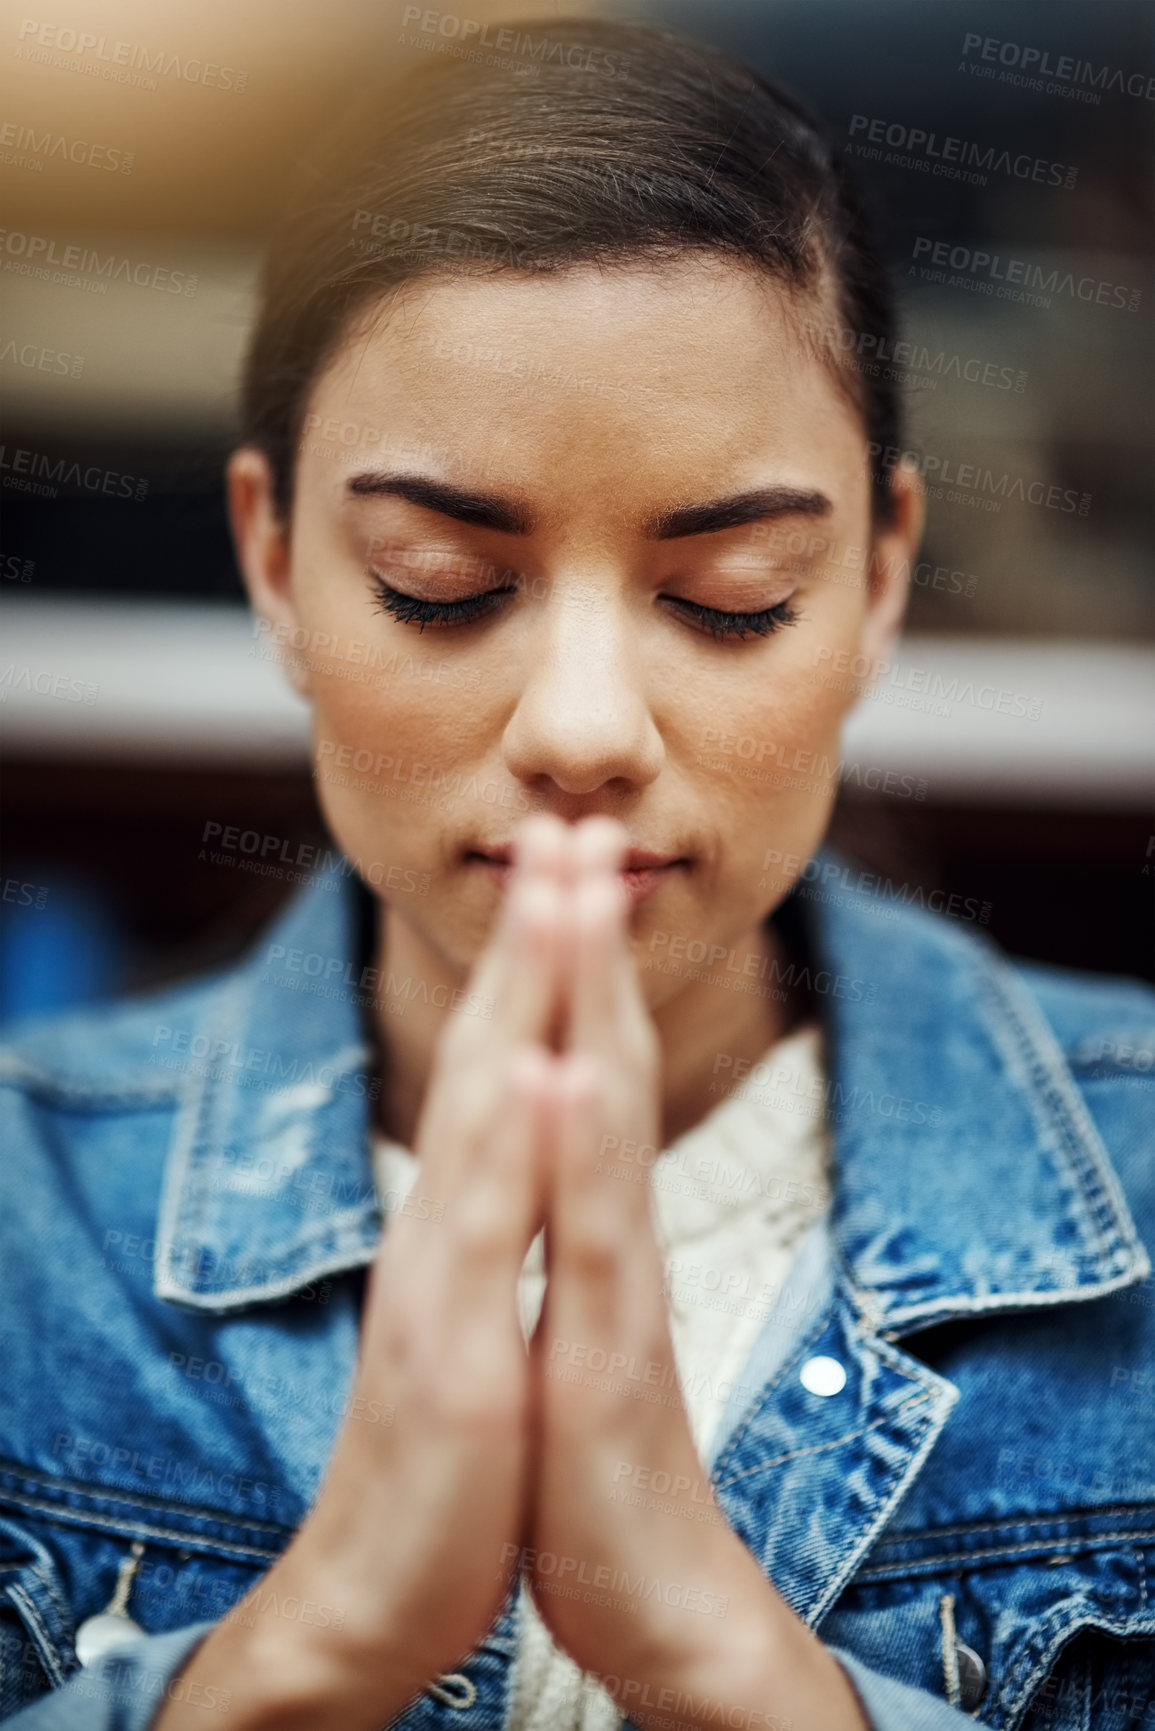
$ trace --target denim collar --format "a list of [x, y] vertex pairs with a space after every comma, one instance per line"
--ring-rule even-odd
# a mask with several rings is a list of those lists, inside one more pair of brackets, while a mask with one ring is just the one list
[[[825, 1027], [836, 1181], [830, 1228], [837, 1280], [867, 1330], [889, 1339], [950, 1318], [1094, 1298], [1144, 1279], [1151, 1270], [1106, 1151], [1058, 1046], [1015, 969], [974, 926], [904, 908], [891, 891], [863, 892], [842, 860], [822, 852], [791, 899], [803, 918], [816, 967], [809, 978]], [[369, 1150], [370, 1059], [359, 1002], [359, 887], [345, 861], [310, 880], [211, 995], [194, 1049], [208, 1057], [182, 1099], [167, 1160], [157, 1231], [155, 1291], [166, 1299], [220, 1313], [287, 1297], [310, 1283], [370, 1263], [382, 1230]]]

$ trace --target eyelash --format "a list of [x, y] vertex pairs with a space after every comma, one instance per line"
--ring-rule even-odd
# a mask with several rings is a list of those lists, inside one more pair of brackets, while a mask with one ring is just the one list
[[[426, 624], [449, 625], [468, 624], [500, 604], [497, 598], [517, 593], [513, 587], [498, 588], [457, 601], [429, 602], [394, 589], [377, 572], [369, 571], [376, 590], [378, 609], [406, 624], [418, 624], [422, 633]], [[691, 616], [716, 640], [744, 639], [747, 635], [767, 636], [784, 627], [796, 623], [798, 616], [788, 600], [755, 612], [734, 612], [715, 609], [682, 599], [670, 597], [671, 603]]]

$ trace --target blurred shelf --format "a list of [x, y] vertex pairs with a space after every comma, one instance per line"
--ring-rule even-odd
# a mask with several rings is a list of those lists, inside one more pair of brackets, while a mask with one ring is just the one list
[[[292, 770], [308, 765], [310, 709], [295, 694], [248, 611], [231, 605], [83, 600], [10, 600], [0, 611], [0, 716], [9, 760], [145, 765], [244, 771], [264, 766]], [[871, 695], [862, 699], [845, 728], [844, 755], [868, 786], [887, 771], [924, 780], [927, 800], [1057, 808], [1149, 809], [1155, 780], [1155, 651], [1126, 645], [938, 636], [908, 637]], [[817, 676], [846, 682], [854, 677], [826, 662]], [[745, 741], [730, 747], [737, 764], [745, 753]], [[775, 775], [791, 767], [775, 760]]]

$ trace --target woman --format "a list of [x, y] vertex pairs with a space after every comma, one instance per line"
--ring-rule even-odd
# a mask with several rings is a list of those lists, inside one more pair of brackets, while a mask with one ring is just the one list
[[839, 672], [887, 658], [924, 515], [914, 469], [866, 460], [900, 445], [891, 386], [839, 367], [840, 332], [891, 333], [886, 281], [837, 155], [794, 99], [715, 52], [649, 27], [551, 19], [518, 27], [511, 66], [440, 59], [356, 117], [305, 181], [271, 258], [245, 380], [245, 437], [227, 472], [235, 544], [260, 625], [311, 706], [317, 789], [338, 852], [234, 969], [111, 1012], [26, 1030], [4, 1057], [9, 1284], [3, 1707], [22, 1726], [293, 1726], [774, 1726], [839, 1731], [1148, 1724], [1155, 1697], [1155, 1459], [1122, 1400], [1155, 1363], [1146, 1251], [1155, 1223], [1142, 1110], [1155, 1011], [1144, 987], [1013, 966], [961, 925], [905, 909], [820, 849], [837, 786], [840, 728], [858, 687]]

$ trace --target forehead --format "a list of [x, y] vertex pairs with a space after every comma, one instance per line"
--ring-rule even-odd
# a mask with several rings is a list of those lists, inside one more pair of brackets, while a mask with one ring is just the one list
[[845, 463], [862, 463], [862, 432], [858, 415], [803, 334], [816, 304], [763, 273], [713, 257], [692, 256], [656, 263], [570, 268], [559, 272], [438, 275], [411, 282], [365, 311], [350, 329], [311, 392], [309, 423], [364, 429], [363, 447], [428, 445], [474, 469], [486, 461], [498, 472], [555, 487], [567, 473], [575, 486], [624, 485], [623, 460], [636, 480], [692, 480], [698, 492], [711, 477], [732, 482], [740, 470], [775, 461], [781, 481], [813, 479], [816, 462], [828, 479]]

